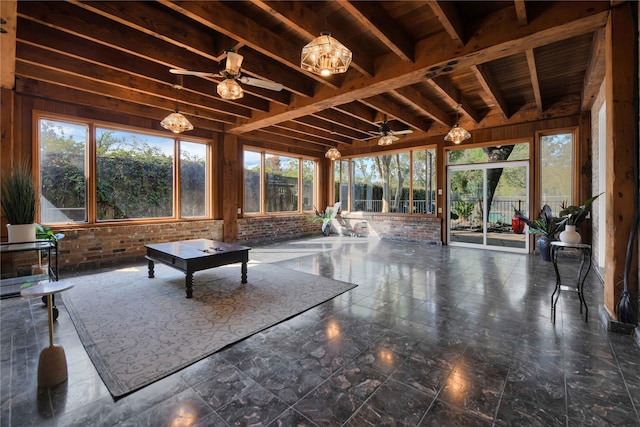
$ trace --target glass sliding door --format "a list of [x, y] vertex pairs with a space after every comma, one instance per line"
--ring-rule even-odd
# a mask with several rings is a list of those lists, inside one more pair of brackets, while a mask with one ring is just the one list
[[528, 202], [528, 161], [511, 162], [457, 166], [453, 165], [448, 167], [448, 241], [450, 245], [471, 246], [481, 246], [490, 249], [497, 249], [518, 252], [528, 252], [528, 239], [523, 226], [518, 220], [514, 220], [514, 207], [527, 213], [529, 209]]

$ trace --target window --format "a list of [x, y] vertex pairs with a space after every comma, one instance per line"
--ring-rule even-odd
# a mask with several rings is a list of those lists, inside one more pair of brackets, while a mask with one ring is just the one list
[[[435, 149], [417, 149], [369, 157], [361, 157], [335, 162], [334, 184], [336, 197], [340, 197], [344, 208], [346, 199], [350, 200], [350, 211], [357, 211], [383, 213], [406, 213], [435, 214], [435, 199], [436, 179], [435, 170]], [[350, 171], [350, 182], [345, 174]], [[348, 199], [344, 192], [349, 189]], [[350, 169], [346, 168], [349, 163]]]
[[561, 205], [563, 201], [571, 204], [572, 199], [574, 152], [573, 133], [560, 133], [562, 134], [544, 135], [540, 136], [540, 200], [542, 206], [547, 204], [551, 207], [554, 214], [558, 215], [561, 209]]
[[293, 212], [310, 211], [314, 208], [316, 191], [315, 186], [316, 162], [312, 160], [292, 157], [270, 152], [257, 152], [250, 149], [244, 149], [244, 212], [249, 214]]
[[86, 162], [89, 133], [89, 127], [85, 124], [71, 123], [52, 120], [40, 120], [39, 126], [40, 166], [40, 210], [41, 222], [45, 223], [68, 222], [76, 221], [81, 222], [87, 221], [87, 201]]
[[[207, 215], [206, 173], [208, 145], [193, 141], [182, 141], [178, 138], [131, 131], [89, 123], [78, 123], [41, 117], [38, 121], [40, 154], [41, 223], [88, 222], [139, 219], [190, 217], [202, 217]], [[179, 186], [175, 185], [175, 171], [180, 171], [178, 178]], [[87, 182], [95, 182], [95, 193], [91, 189]], [[174, 210], [175, 205], [179, 207], [180, 216]]]
[[202, 144], [187, 142], [180, 142], [180, 177], [181, 217], [201, 217], [206, 216], [207, 208], [206, 173], [206, 160], [207, 154], [206, 145]]
[[97, 221], [110, 220], [149, 218], [162, 218], [173, 217], [173, 170], [174, 154], [173, 139], [102, 128], [96, 128], [96, 155]]

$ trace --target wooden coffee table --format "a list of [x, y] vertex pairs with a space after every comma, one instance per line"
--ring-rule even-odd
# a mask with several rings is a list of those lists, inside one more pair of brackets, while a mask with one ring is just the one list
[[194, 272], [236, 263], [242, 263], [241, 270], [241, 283], [247, 283], [247, 272], [248, 252], [250, 247], [204, 239], [182, 241], [145, 245], [147, 252], [146, 258], [148, 262], [148, 278], [154, 278], [154, 262], [159, 262], [186, 273], [186, 298], [192, 298], [193, 276]]

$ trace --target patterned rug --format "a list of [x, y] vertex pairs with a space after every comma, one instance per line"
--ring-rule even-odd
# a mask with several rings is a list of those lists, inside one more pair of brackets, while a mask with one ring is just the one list
[[147, 278], [147, 264], [107, 272], [65, 279], [76, 285], [61, 295], [82, 342], [101, 377], [114, 398], [121, 397], [175, 372], [229, 345], [294, 316], [357, 286], [304, 273], [269, 264], [248, 263], [248, 283], [241, 285], [239, 264], [194, 273], [193, 299], [185, 299], [185, 274], [156, 262], [154, 279]]

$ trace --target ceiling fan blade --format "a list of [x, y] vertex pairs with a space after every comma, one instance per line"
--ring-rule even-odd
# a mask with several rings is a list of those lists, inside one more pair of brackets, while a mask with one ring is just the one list
[[410, 134], [413, 133], [413, 130], [409, 129], [405, 130], [395, 131], [392, 131], [393, 134], [398, 135]]
[[281, 91], [283, 88], [283, 84], [277, 83], [270, 81], [264, 80], [243, 76], [241, 76], [238, 80], [242, 83], [256, 87], [267, 89], [275, 91]]
[[221, 77], [221, 75], [220, 74], [207, 72], [193, 71], [180, 69], [170, 69], [169, 71], [174, 74], [182, 75], [186, 75], [202, 77]]

